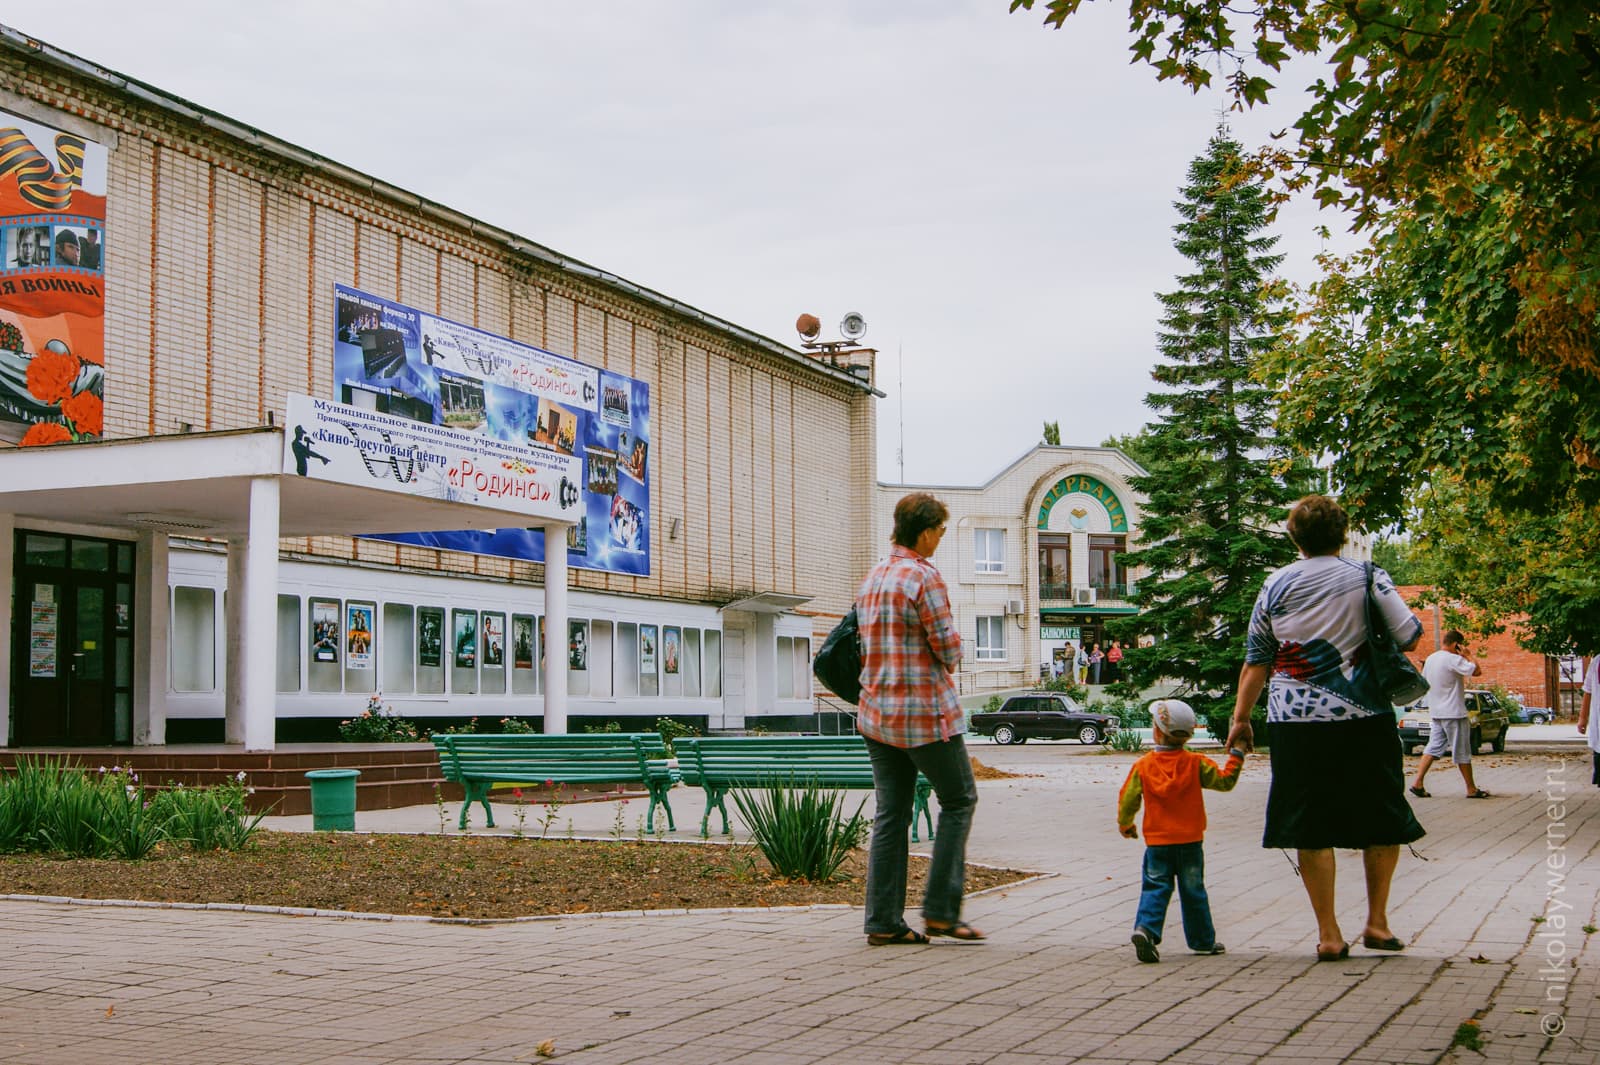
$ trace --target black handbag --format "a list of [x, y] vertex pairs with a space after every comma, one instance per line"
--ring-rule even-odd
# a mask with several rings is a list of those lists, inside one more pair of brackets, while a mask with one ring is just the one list
[[1414, 702], [1428, 692], [1430, 685], [1417, 670], [1411, 661], [1396, 644], [1375, 598], [1374, 585], [1374, 565], [1367, 562], [1364, 566], [1366, 577], [1365, 607], [1368, 631], [1367, 643], [1368, 655], [1372, 670], [1381, 688], [1393, 704], [1401, 706]]
[[852, 607], [830, 633], [816, 653], [813, 663], [814, 676], [841, 698], [854, 706], [860, 701], [862, 658], [856, 609]]

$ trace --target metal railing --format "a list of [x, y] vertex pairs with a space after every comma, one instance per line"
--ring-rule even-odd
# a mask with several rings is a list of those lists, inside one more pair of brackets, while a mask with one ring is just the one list
[[[1129, 584], [1091, 583], [1088, 587], [1094, 588], [1097, 593], [1097, 600], [1105, 600], [1123, 602], [1128, 600], [1134, 586]], [[1041, 583], [1038, 588], [1041, 601], [1072, 602], [1074, 585], [1069, 584]]]

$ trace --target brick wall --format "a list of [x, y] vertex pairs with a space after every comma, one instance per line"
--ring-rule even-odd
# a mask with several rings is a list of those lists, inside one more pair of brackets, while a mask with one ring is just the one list
[[[371, 185], [335, 166], [308, 166], [280, 148], [247, 142], [73, 72], [11, 53], [0, 55], [0, 104], [108, 144], [106, 437], [126, 437], [254, 426], [283, 411], [289, 391], [332, 397], [333, 285], [342, 283], [641, 379], [652, 389], [652, 573], [644, 578], [571, 570], [574, 588], [711, 603], [766, 590], [812, 596], [820, 634], [849, 606], [860, 572], [873, 556], [870, 511], [875, 481], [874, 399], [860, 389], [689, 314], [676, 314], [621, 287], [568, 271], [484, 235], [488, 228]], [[542, 566], [319, 536], [284, 543], [286, 549], [313, 555], [540, 582]]]
[[[1516, 643], [1514, 618], [1506, 631], [1488, 637], [1469, 636], [1466, 641], [1469, 652], [1482, 666], [1482, 674], [1470, 680], [1470, 685], [1485, 686], [1497, 684], [1523, 697], [1528, 706], [1557, 706], [1557, 693], [1547, 686], [1547, 657], [1526, 650]], [[1450, 627], [1443, 619], [1441, 608], [1435, 605], [1413, 606], [1413, 613], [1423, 625], [1423, 634], [1411, 655], [1418, 665], [1432, 652], [1442, 647], [1442, 633]], [[1427, 588], [1423, 586], [1401, 586], [1399, 590], [1409, 603]]]

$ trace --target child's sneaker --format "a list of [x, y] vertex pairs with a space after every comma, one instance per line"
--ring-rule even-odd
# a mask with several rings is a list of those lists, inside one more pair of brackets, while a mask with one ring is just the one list
[[1218, 955], [1222, 955], [1226, 953], [1226, 948], [1221, 942], [1217, 942], [1207, 949], [1194, 950], [1194, 954], [1211, 956]]
[[1160, 958], [1155, 940], [1146, 932], [1141, 929], [1134, 932], [1131, 939], [1139, 961], [1143, 963], [1158, 963]]

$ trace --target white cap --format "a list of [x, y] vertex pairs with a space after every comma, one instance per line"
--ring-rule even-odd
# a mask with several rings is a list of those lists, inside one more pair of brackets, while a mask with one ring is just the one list
[[1162, 699], [1150, 703], [1149, 711], [1154, 725], [1166, 734], [1183, 733], [1193, 735], [1196, 729], [1197, 719], [1194, 711], [1185, 701], [1174, 699]]

